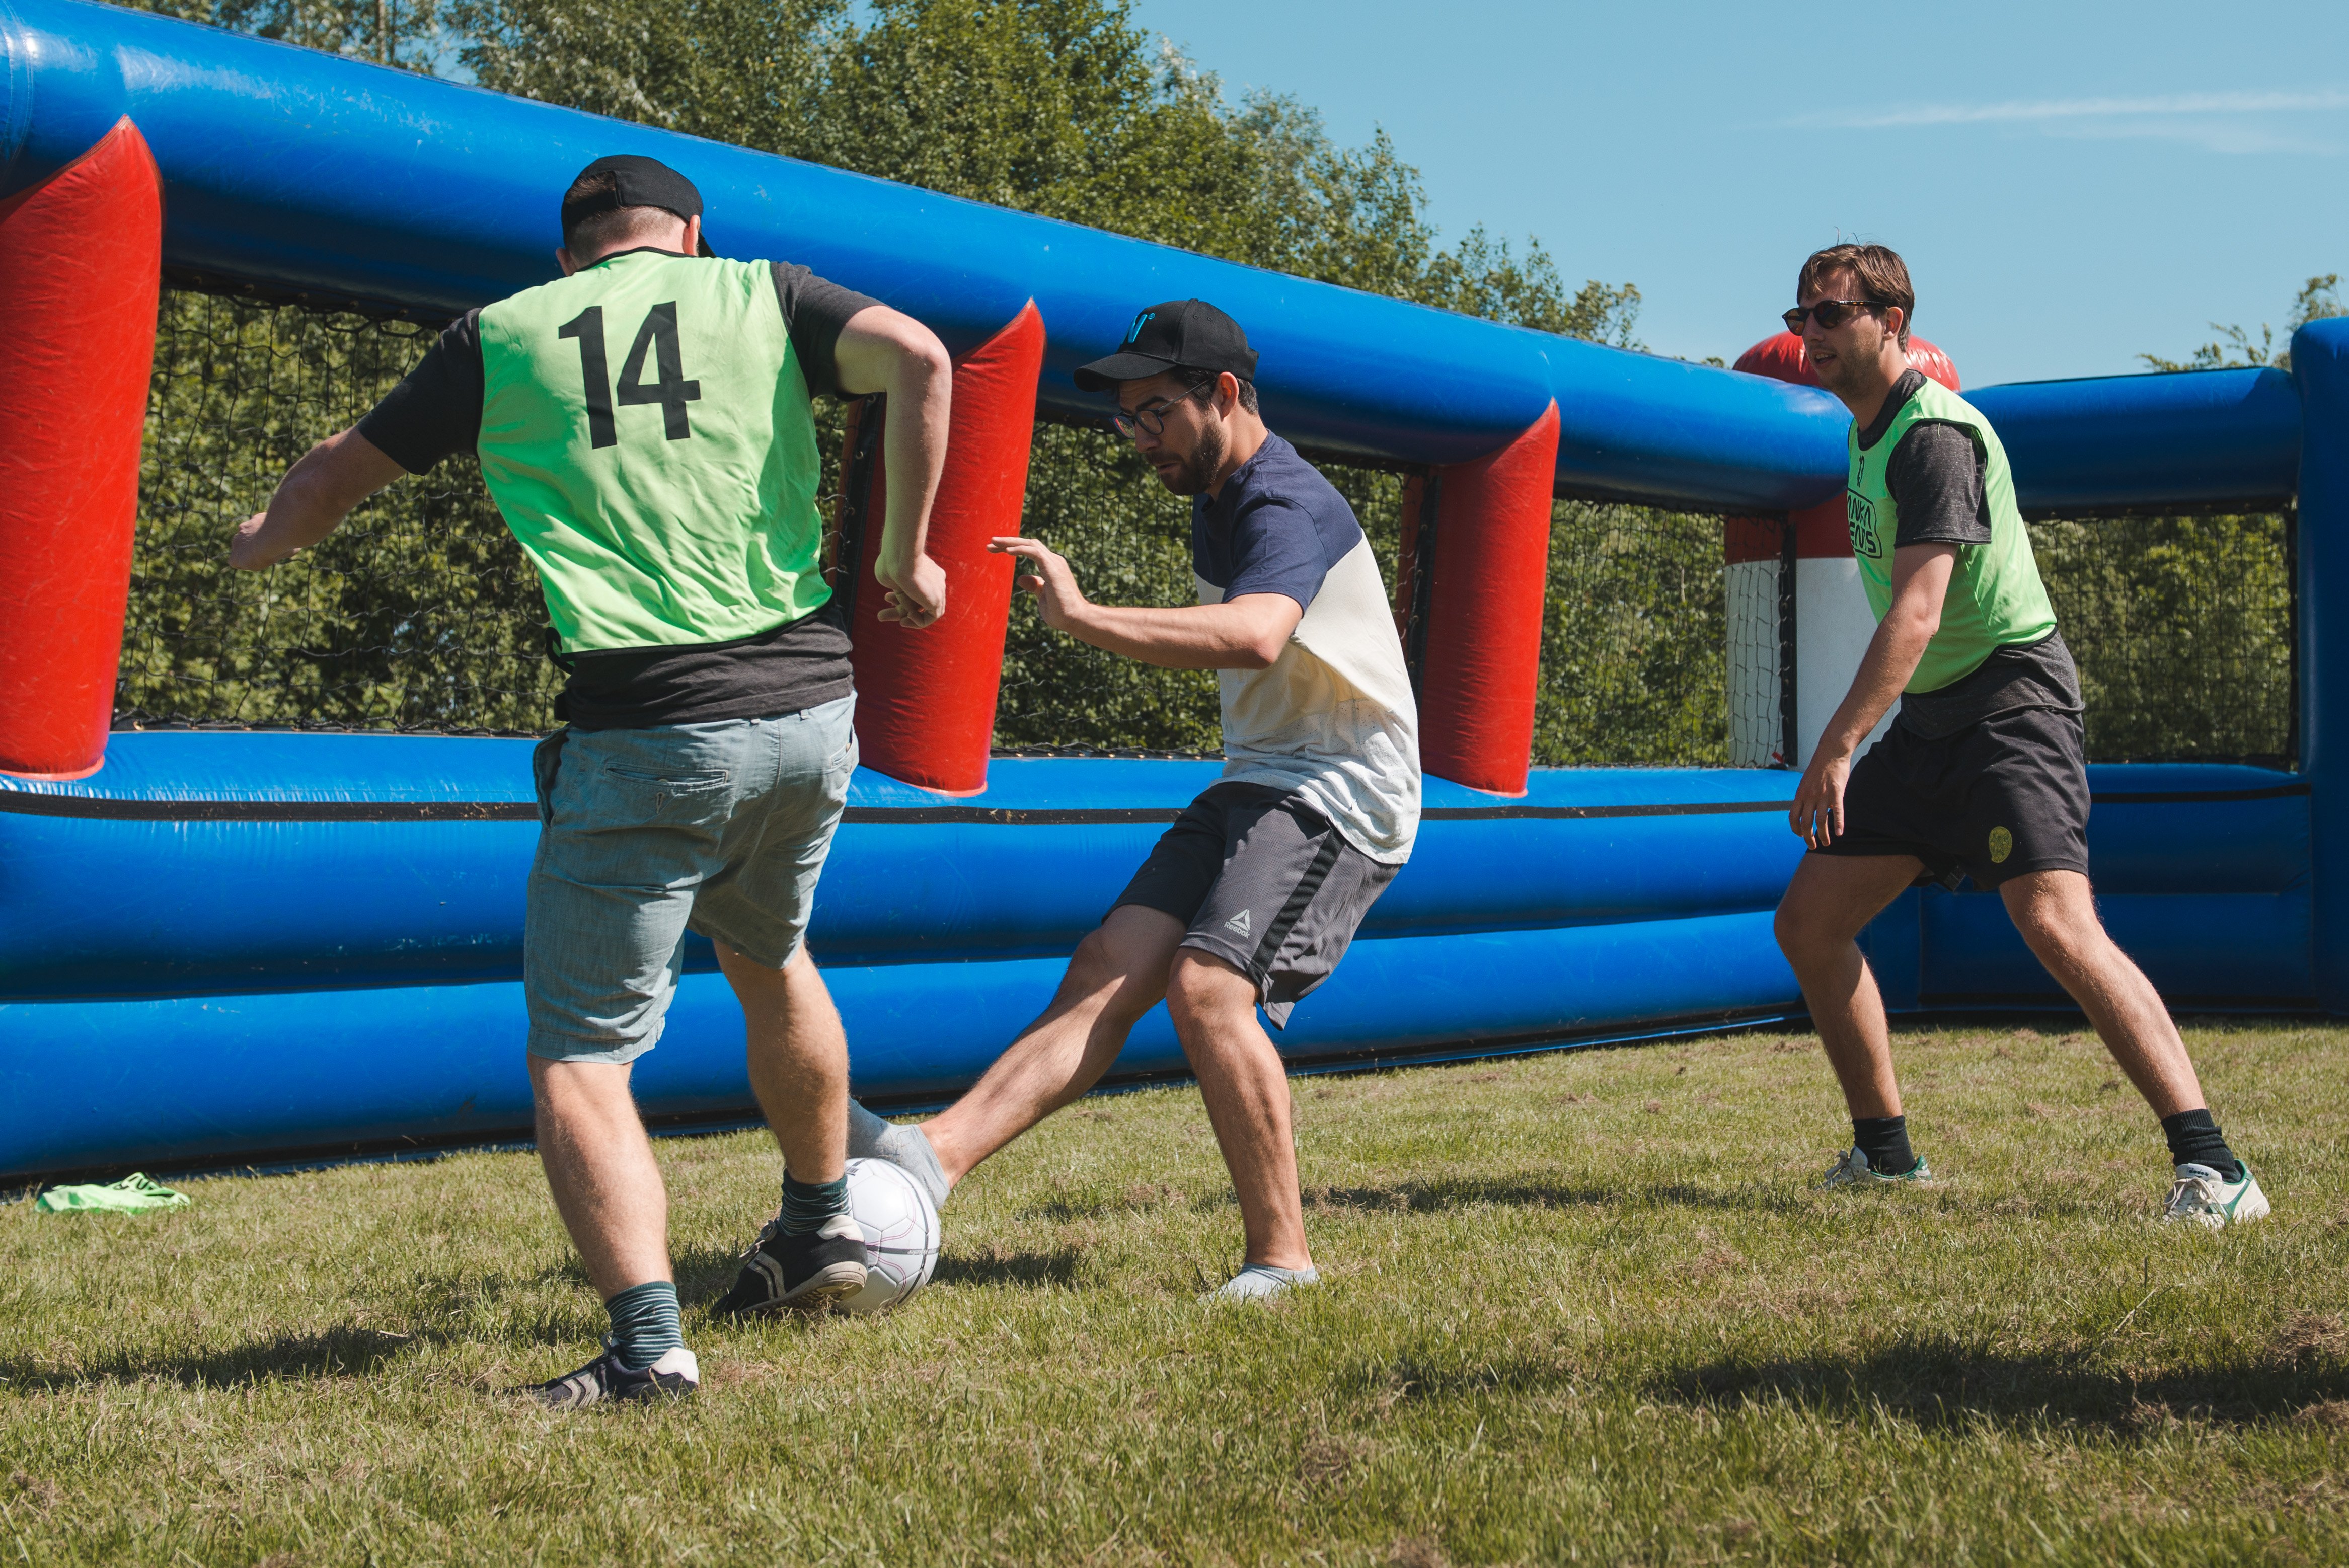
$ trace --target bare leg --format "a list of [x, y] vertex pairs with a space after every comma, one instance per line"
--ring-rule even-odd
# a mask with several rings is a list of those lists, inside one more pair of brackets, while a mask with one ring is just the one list
[[1116, 909], [1080, 944], [1050, 1007], [1021, 1033], [971, 1090], [944, 1113], [922, 1125], [950, 1185], [958, 1182], [977, 1165], [1050, 1114], [1086, 1094], [1115, 1059], [1133, 1024], [1165, 995], [1169, 966], [1185, 930], [1184, 923], [1161, 911], [1128, 904]]
[[747, 1062], [752, 1088], [792, 1176], [803, 1183], [825, 1183], [838, 1179], [844, 1169], [848, 1088], [847, 1044], [841, 1021], [819, 971], [802, 945], [780, 971], [763, 968], [722, 943], [717, 943], [719, 960], [743, 1008], [747, 1025]]
[[1198, 1083], [1243, 1213], [1247, 1262], [1302, 1271], [1313, 1267], [1304, 1231], [1291, 1118], [1291, 1102], [1285, 1067], [1257, 1018], [1257, 993], [1253, 981], [1220, 958], [1195, 950], [1182, 950], [1174, 958], [1167, 995], [1170, 1012]]
[[528, 1064], [534, 1096], [538, 1147], [559, 1212], [598, 1294], [605, 1299], [636, 1284], [669, 1280], [665, 1186], [629, 1088], [630, 1066], [607, 1063], [560, 1062], [530, 1056]]
[[2106, 1047], [2158, 1117], [2205, 1107], [2191, 1060], [2158, 992], [2139, 969], [2110, 940], [2097, 915], [2088, 877], [2073, 870], [2025, 873], [2002, 884], [2000, 890], [2011, 919], [2041, 962], [2084, 1010]]
[[1911, 856], [1845, 857], [1813, 854], [1804, 857], [1776, 910], [1776, 940], [1793, 969], [1855, 1120], [1893, 1117], [1903, 1114], [1889, 1048], [1888, 1022], [1878, 989], [1855, 941], [1860, 930], [1921, 872], [1922, 863]]

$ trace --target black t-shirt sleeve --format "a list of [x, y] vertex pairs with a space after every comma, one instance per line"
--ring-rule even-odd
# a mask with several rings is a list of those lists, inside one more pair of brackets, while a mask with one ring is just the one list
[[882, 302], [818, 277], [807, 266], [777, 262], [771, 264], [781, 308], [812, 396], [838, 392], [835, 345], [847, 322], [862, 310]]
[[1894, 547], [1930, 543], [1982, 545], [1992, 538], [1984, 495], [1985, 455], [1962, 427], [1943, 422], [1920, 421], [1905, 432], [1888, 461], [1885, 481], [1899, 517]]
[[413, 474], [426, 473], [446, 458], [478, 445], [484, 398], [484, 373], [477, 310], [470, 311], [446, 327], [419, 364], [357, 423], [358, 434]]

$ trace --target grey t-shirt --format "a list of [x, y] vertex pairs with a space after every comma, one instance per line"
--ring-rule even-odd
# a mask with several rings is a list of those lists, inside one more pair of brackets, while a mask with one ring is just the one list
[[[1986, 493], [1987, 456], [1962, 427], [1930, 420], [1912, 424], [1887, 460], [1886, 481], [1899, 516], [1894, 546], [1937, 543], [1971, 547], [1989, 544], [1992, 538]], [[1997, 715], [2026, 708], [2077, 712], [2084, 708], [2075, 666], [2057, 630], [2036, 642], [2001, 648], [1970, 675], [1933, 692], [1903, 694], [1898, 722], [1921, 739], [1941, 739]], [[1897, 413], [1925, 385], [1922, 374], [1911, 369], [1898, 380], [1876, 419], [1857, 437], [1863, 451], [1880, 441]]]

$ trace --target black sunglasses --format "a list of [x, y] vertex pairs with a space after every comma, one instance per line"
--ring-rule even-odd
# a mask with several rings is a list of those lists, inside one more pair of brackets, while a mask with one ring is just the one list
[[1804, 330], [1806, 320], [1815, 316], [1823, 329], [1833, 329], [1841, 326], [1855, 314], [1881, 308], [1884, 302], [1859, 300], [1823, 300], [1811, 306], [1796, 306], [1783, 313], [1782, 318], [1789, 331], [1798, 335]]

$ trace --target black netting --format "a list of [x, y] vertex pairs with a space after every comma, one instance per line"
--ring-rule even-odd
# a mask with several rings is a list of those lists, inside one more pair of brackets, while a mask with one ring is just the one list
[[[470, 457], [390, 487], [322, 544], [264, 574], [238, 574], [225, 565], [228, 538], [311, 443], [352, 423], [416, 361], [429, 330], [411, 324], [173, 289], [163, 299], [141, 478], [140, 518], [117, 711], [118, 726], [322, 727], [531, 734], [549, 728], [560, 675], [544, 655], [544, 608], [534, 576], [490, 503]], [[1780, 579], [1775, 560], [1723, 570], [1722, 519], [1564, 500], [1555, 505], [1534, 755], [1543, 765], [1759, 765], [1772, 760], [1783, 737]], [[2293, 751], [2292, 570], [2288, 520], [2272, 515], [2034, 522], [2033, 544], [2087, 688], [2089, 751], [2095, 759], [2289, 758]], [[1050, 631], [1023, 597], [1011, 615], [996, 740], [1009, 751], [1211, 755], [1220, 747], [1215, 677], [1140, 665]], [[1038, 425], [1023, 527], [1068, 555], [1086, 589], [1110, 603], [1192, 603], [1187, 502], [1165, 494], [1126, 444], [1104, 431], [1047, 422]], [[1400, 534], [1402, 477], [1379, 469], [1323, 465], [1361, 517], [1391, 586]], [[840, 417], [820, 410], [827, 498], [836, 487]]]
[[1726, 765], [1729, 760], [1728, 634], [1720, 518], [1608, 504], [1562, 500], [1554, 505], [1547, 596], [1533, 756], [1539, 765]]
[[140, 478], [140, 514], [116, 713], [117, 727], [177, 726], [370, 728], [466, 732], [533, 732], [550, 726], [559, 676], [544, 657], [544, 608], [533, 575], [483, 492], [477, 464], [468, 456], [393, 486], [360, 508], [328, 539], [265, 573], [239, 573], [226, 566], [226, 546], [238, 523], [264, 505], [281, 473], [316, 441], [349, 426], [410, 368], [429, 340], [429, 327], [173, 289], [163, 296]]
[[2094, 761], [2244, 760], [2288, 766], [2295, 755], [2293, 563], [2290, 517], [2284, 514], [2040, 521], [2030, 524], [2033, 544], [2063, 632], [2083, 675], [2088, 754]]

